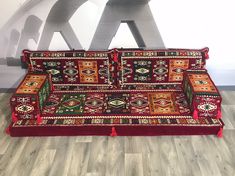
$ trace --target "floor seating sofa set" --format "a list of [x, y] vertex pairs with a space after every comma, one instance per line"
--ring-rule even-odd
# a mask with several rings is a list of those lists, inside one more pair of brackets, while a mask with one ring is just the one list
[[59, 51], [34, 51], [24, 50], [22, 56], [22, 61], [28, 68], [28, 72], [25, 76], [10, 100], [12, 115], [12, 122], [7, 131], [12, 136], [19, 136], [94, 135], [128, 136], [155, 135], [205, 135], [214, 134], [221, 137], [224, 124], [221, 119], [221, 95], [213, 82], [205, 68], [208, 57], [208, 48], [198, 49], [159, 49], [155, 50], [127, 49], [122, 48], [105, 51], [85, 51], [81, 50]]

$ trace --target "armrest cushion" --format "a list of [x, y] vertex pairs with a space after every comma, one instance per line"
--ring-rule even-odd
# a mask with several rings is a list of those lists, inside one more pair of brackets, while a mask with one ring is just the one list
[[36, 118], [37, 115], [39, 115], [50, 92], [50, 87], [49, 83], [48, 76], [47, 74], [38, 74], [28, 73], [18, 87], [15, 93], [11, 98], [10, 101], [12, 113], [12, 117], [13, 115], [15, 119], [29, 119]]
[[220, 94], [218, 90], [213, 82], [210, 77], [206, 70], [188, 70], [184, 72], [183, 89], [185, 93], [193, 113], [194, 118], [202, 117], [221, 118], [221, 103], [222, 99]]

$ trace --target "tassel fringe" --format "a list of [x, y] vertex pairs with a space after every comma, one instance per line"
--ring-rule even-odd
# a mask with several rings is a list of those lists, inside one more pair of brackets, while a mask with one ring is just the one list
[[10, 135], [10, 127], [7, 127], [5, 131], [6, 133], [6, 134]]
[[115, 127], [112, 127], [112, 131], [110, 135], [112, 137], [118, 136], [117, 135], [117, 133]]
[[223, 136], [223, 128], [220, 128], [220, 129], [217, 134], [218, 139], [219, 138], [222, 138]]
[[40, 115], [38, 113], [37, 118], [37, 124], [41, 124], [42, 123], [42, 119]]
[[205, 59], [209, 59], [209, 55], [207, 51], [205, 54]]
[[14, 112], [12, 112], [12, 120], [14, 123], [18, 121], [18, 118], [16, 117]]
[[193, 114], [193, 118], [196, 119], [198, 119], [198, 111], [196, 110], [194, 110]]
[[113, 59], [113, 61], [117, 63], [118, 61], [118, 55], [116, 50], [114, 50]]
[[217, 119], [220, 119], [222, 116], [221, 110], [218, 110], [217, 117]]

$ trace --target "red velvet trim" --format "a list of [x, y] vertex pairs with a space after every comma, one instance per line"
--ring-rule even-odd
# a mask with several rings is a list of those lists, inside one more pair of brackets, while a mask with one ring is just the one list
[[223, 136], [223, 128], [221, 127], [218, 132], [217, 134], [218, 138], [222, 138]]
[[110, 136], [114, 137], [118, 135], [117, 134], [115, 127], [112, 127], [112, 131], [110, 135]]
[[[118, 136], [149, 136], [170, 135], [217, 135], [219, 130], [224, 126], [185, 126], [181, 126], [115, 126], [115, 130], [118, 131]], [[110, 131], [112, 131], [112, 126], [59, 126], [61, 127], [55, 126], [42, 126], [40, 125], [35, 127], [17, 127], [11, 126], [11, 136], [19, 137], [22, 136], [72, 136], [81, 135], [79, 136], [87, 135], [106, 136], [110, 136]]]

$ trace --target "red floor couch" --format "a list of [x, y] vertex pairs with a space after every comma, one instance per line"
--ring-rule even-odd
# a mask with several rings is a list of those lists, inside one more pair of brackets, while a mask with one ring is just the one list
[[208, 47], [200, 50], [192, 49], [167, 49], [151, 50], [129, 49], [115, 49], [107, 51], [32, 51], [26, 50], [23, 52], [22, 61], [28, 65], [28, 72], [23, 80], [10, 100], [12, 115], [12, 122], [7, 130], [11, 136], [44, 136], [67, 135], [109, 135], [113, 136], [118, 135], [122, 136], [133, 135], [189, 135], [216, 134], [222, 137], [222, 129], [224, 125], [221, 119], [221, 97], [218, 90], [205, 69], [206, 60], [208, 57]]

